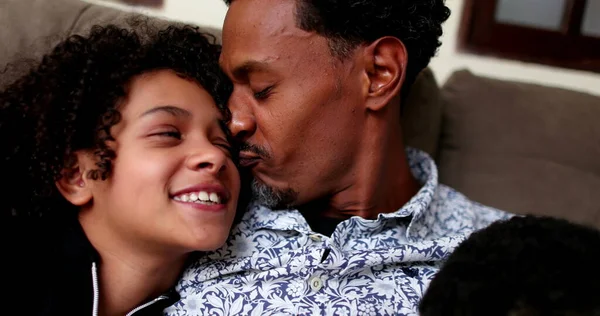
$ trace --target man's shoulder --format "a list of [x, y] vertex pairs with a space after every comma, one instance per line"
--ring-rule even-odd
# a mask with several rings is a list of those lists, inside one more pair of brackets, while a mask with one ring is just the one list
[[441, 237], [462, 234], [467, 235], [476, 230], [484, 228], [496, 221], [509, 218], [515, 215], [506, 212], [480, 203], [472, 200], [463, 194], [447, 186], [440, 184], [435, 190], [431, 204], [428, 210], [424, 215], [422, 219], [424, 225], [423, 230], [417, 235], [432, 237]]
[[462, 209], [471, 212], [490, 214], [491, 215], [504, 216], [508, 213], [499, 209], [486, 205], [476, 201], [472, 200], [460, 192], [450, 187], [443, 184], [439, 184], [434, 196], [434, 201], [438, 203], [443, 210], [452, 211], [458, 209]]

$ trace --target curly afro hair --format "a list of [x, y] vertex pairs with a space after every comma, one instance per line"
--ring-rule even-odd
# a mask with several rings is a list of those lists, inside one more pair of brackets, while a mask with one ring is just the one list
[[[408, 52], [408, 62], [403, 92], [413, 83], [419, 73], [427, 66], [441, 44], [439, 38], [442, 34], [442, 23], [446, 21], [450, 15], [450, 10], [445, 5], [443, 0], [293, 0], [297, 2], [296, 11], [296, 22], [299, 28], [311, 32], [315, 32], [327, 38], [333, 55], [342, 59], [348, 56], [352, 49], [361, 44], [370, 43], [382, 37], [391, 36], [398, 38], [403, 42]], [[228, 5], [237, 0], [224, 0]]]
[[2, 215], [40, 217], [57, 209], [74, 208], [63, 199], [54, 184], [68, 170], [74, 166], [74, 152], [81, 150], [89, 150], [94, 152], [97, 158], [97, 168], [85, 176], [102, 181], [111, 175], [111, 162], [116, 154], [105, 143], [113, 139], [109, 130], [121, 120], [118, 106], [126, 95], [127, 84], [134, 76], [160, 69], [171, 69], [184, 78], [195, 81], [211, 94], [226, 119], [230, 116], [225, 104], [231, 91], [231, 85], [220, 69], [218, 63], [220, 48], [213, 36], [203, 33], [196, 27], [181, 25], [172, 25], [159, 30], [146, 20], [130, 20], [130, 27], [120, 27], [113, 25], [93, 27], [87, 36], [72, 35], [58, 45], [24, 76], [6, 87], [0, 94], [0, 137], [2, 145], [1, 154], [3, 161], [0, 167], [5, 182]]
[[544, 217], [525, 216], [495, 223], [484, 229], [474, 233], [453, 252], [432, 281], [420, 304], [420, 315], [427, 316], [454, 315], [473, 316], [478, 315], [501, 316], [512, 315], [600, 315], [600, 243], [600, 231], [559, 219]]

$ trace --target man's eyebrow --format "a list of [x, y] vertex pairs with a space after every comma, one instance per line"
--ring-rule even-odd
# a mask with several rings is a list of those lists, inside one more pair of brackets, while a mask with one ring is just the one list
[[158, 106], [148, 110], [141, 114], [140, 117], [146, 116], [159, 112], [165, 112], [172, 115], [176, 117], [187, 117], [192, 116], [191, 112], [190, 112], [186, 110], [175, 106], [169, 105], [164, 105], [162, 106]]
[[232, 72], [235, 77], [239, 78], [246, 77], [249, 73], [256, 72], [260, 72], [267, 71], [269, 67], [268, 68], [268, 63], [265, 61], [250, 60], [243, 63], [235, 68]]

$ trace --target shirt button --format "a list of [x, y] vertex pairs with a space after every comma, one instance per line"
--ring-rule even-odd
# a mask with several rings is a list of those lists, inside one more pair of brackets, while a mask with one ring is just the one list
[[314, 234], [312, 234], [308, 237], [312, 240], [316, 242], [320, 242], [322, 239], [320, 235]]
[[311, 289], [314, 291], [318, 291], [322, 288], [323, 284], [322, 280], [318, 277], [314, 277], [309, 281]]

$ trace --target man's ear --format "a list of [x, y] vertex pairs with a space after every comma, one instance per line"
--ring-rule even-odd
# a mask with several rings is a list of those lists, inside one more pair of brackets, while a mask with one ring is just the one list
[[93, 196], [91, 188], [91, 180], [86, 177], [89, 166], [94, 166], [93, 159], [89, 154], [79, 152], [74, 154], [72, 167], [66, 168], [62, 170], [62, 176], [55, 184], [62, 196], [72, 204], [76, 206], [82, 206], [87, 204], [92, 200]]
[[366, 47], [364, 51], [365, 65], [368, 87], [368, 95], [367, 108], [373, 111], [378, 111], [385, 107], [391, 100], [399, 94], [405, 79], [408, 55], [405, 46], [398, 38], [387, 36], [378, 39]]

